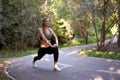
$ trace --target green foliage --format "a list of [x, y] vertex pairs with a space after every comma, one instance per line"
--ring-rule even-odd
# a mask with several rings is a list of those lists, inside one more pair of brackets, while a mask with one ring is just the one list
[[[95, 33], [93, 25], [93, 23], [92, 23], [94, 19], [93, 14], [93, 8], [95, 12], [94, 14], [95, 18], [95, 22], [98, 32], [98, 36], [100, 36], [101, 32], [102, 21], [102, 17], [101, 13], [102, 9], [103, 1], [98, 1], [100, 0], [94, 1], [96, 0], [91, 1], [81, 0], [74, 0], [76, 1], [70, 0], [69, 1], [63, 0], [2, 0], [2, 9], [0, 12], [0, 22], [1, 20], [0, 27], [0, 48], [9, 48], [14, 50], [18, 50], [22, 49], [23, 50], [28, 48], [29, 47], [34, 47], [39, 45], [38, 37], [38, 33], [37, 28], [42, 26], [41, 25], [42, 21], [42, 17], [47, 16], [51, 18], [52, 24], [51, 28], [52, 27], [56, 33], [59, 39], [60, 44], [64, 44], [66, 43], [68, 44], [74, 40], [74, 35], [76, 36], [77, 34], [78, 41], [76, 41], [84, 44], [85, 41], [84, 41], [82, 33], [89, 33], [88, 36], [89, 37], [88, 41], [89, 43], [94, 42], [95, 37]], [[108, 10], [106, 18], [107, 19], [106, 24], [106, 28], [108, 28], [108, 27], [111, 23], [116, 15], [116, 5], [115, 1], [109, 1]], [[109, 37], [111, 33], [112, 32], [109, 32]], [[113, 4], [113, 6], [110, 6], [110, 4]], [[62, 18], [64, 21], [61, 22]], [[67, 22], [67, 26], [66, 24]]]
[[[1, 34], [1, 39], [0, 44], [6, 47], [10, 47], [10, 45], [11, 45], [15, 46], [12, 44], [16, 44], [15, 43], [19, 38], [16, 36], [19, 35], [19, 27], [18, 29], [19, 24], [21, 21], [21, 19], [20, 14], [21, 10], [19, 5], [21, 4], [20, 0], [16, 1], [17, 0], [2, 0], [2, 11], [1, 15], [3, 16], [2, 23], [1, 27], [2, 25], [0, 32], [1, 30], [0, 36]], [[14, 4], [15, 3], [17, 4]]]
[[6, 51], [3, 50], [1, 51], [0, 58], [6, 58], [19, 57], [25, 56], [36, 53], [38, 49], [35, 49], [37, 48], [31, 49], [29, 48], [28, 50], [20, 51], [8, 51], [4, 50]]
[[93, 37], [89, 36], [88, 41], [90, 43], [95, 43], [96, 41], [95, 42], [96, 38], [96, 37], [91, 36]]
[[56, 34], [58, 37], [60, 44], [67, 43], [68, 39], [68, 35], [66, 34], [67, 32], [66, 26], [64, 26], [64, 22], [61, 22], [59, 19], [54, 21], [57, 21], [53, 23], [55, 24], [51, 25], [54, 27], [52, 27], [53, 29], [56, 33]]
[[39, 13], [38, 8], [40, 7], [36, 7], [39, 3], [43, 4], [43, 1], [33, 0], [29, 1], [29, 0], [20, 1], [22, 0], [2, 0], [2, 4], [3, 10], [1, 14], [2, 14], [3, 18], [2, 26], [0, 35], [2, 40], [0, 41], [0, 45], [1, 45], [6, 48], [9, 48], [14, 50], [25, 49], [29, 46], [30, 47], [32, 47], [38, 44], [38, 41], [37, 36], [38, 38], [36, 31], [37, 33], [37, 28], [39, 24], [40, 26], [40, 15], [38, 15]]
[[70, 40], [66, 43], [62, 44], [62, 47], [67, 47], [72, 46], [76, 46], [79, 45], [77, 46], [85, 44], [84, 39], [75, 38], [71, 40]]
[[94, 48], [92, 49], [91, 49], [79, 51], [80, 54], [86, 56], [93, 57], [104, 58], [111, 59], [115, 59], [120, 60], [120, 53], [118, 52], [109, 52], [111, 51], [102, 52], [98, 51]]
[[[40, 27], [41, 27], [41, 21], [43, 16], [48, 15], [51, 17], [54, 22], [55, 25], [52, 26], [56, 27], [55, 31], [57, 34], [60, 40], [60, 43], [64, 43], [67, 42], [67, 38], [66, 31], [67, 33], [66, 26], [62, 27], [59, 26], [61, 26], [65, 23], [64, 22], [60, 23], [59, 20], [60, 20], [57, 14], [56, 13], [57, 8], [59, 8], [62, 3], [63, 5], [63, 1], [61, 0], [55, 2], [51, 0], [18, 0], [2, 0], [3, 11], [2, 12], [3, 20], [2, 24], [1, 33], [0, 32], [1, 37], [0, 44], [2, 48], [9, 48], [16, 51], [22, 49], [27, 49], [27, 47], [33, 47], [39, 45], [38, 38], [38, 33], [37, 28]], [[59, 4], [60, 5], [55, 5], [55, 4]]]

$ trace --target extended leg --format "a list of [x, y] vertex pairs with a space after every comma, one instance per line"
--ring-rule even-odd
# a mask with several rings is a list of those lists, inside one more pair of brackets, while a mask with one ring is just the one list
[[62, 70], [58, 67], [58, 63], [59, 53], [57, 46], [56, 48], [53, 48], [53, 51], [54, 55], [53, 53], [54, 57], [54, 69], [55, 71], [59, 71]]
[[45, 54], [46, 53], [41, 52], [41, 49], [39, 49], [38, 54], [35, 58], [34, 56], [33, 63], [33, 67], [36, 67], [35, 62], [36, 61], [41, 59]]

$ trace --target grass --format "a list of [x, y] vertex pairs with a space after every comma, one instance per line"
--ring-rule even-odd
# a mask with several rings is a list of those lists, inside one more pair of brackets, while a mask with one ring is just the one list
[[86, 56], [93, 57], [104, 58], [111, 59], [120, 60], [120, 52], [119, 52], [105, 51], [106, 52], [97, 51], [96, 48], [91, 48], [93, 49], [84, 50], [77, 52], [80, 54]]
[[9, 80], [9, 79], [4, 72], [4, 68], [6, 64], [10, 61], [9, 58], [12, 59], [10, 58], [19, 57], [25, 56], [36, 53], [37, 51], [37, 49], [28, 49], [30, 50], [21, 51], [17, 51], [13, 52], [9, 51], [11, 52], [5, 51], [1, 51], [0, 56], [0, 80]]
[[[32, 54], [37, 53], [38, 49], [36, 48], [34, 49], [30, 49], [23, 51], [10, 51], [2, 50], [0, 54], [0, 58], [9, 58], [16, 57], [20, 57]], [[74, 46], [81, 45], [85, 44], [84, 39], [80, 39], [76, 38], [72, 40], [65, 44], [59, 45], [60, 48]], [[93, 42], [92, 39], [91, 42]]]
[[6, 60], [0, 60], [0, 80], [9, 80], [9, 78], [5, 75], [4, 70], [4, 66], [10, 61]]
[[83, 39], [78, 39], [76, 38], [72, 40], [67, 42], [67, 43], [61, 45], [60, 43], [60, 48], [67, 47], [80, 45], [85, 44]]
[[32, 54], [37, 53], [37, 49], [36, 48], [34, 49], [30, 49], [23, 51], [13, 51], [15, 52], [9, 51], [2, 51], [0, 54], [0, 58], [9, 58], [16, 57], [20, 57]]

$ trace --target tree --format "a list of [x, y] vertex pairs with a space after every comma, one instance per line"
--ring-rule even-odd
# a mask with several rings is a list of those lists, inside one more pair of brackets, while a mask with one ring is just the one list
[[107, 13], [106, 9], [107, 11], [108, 0], [104, 0], [103, 8], [102, 13], [102, 24], [101, 37], [100, 48], [101, 50], [105, 50], [105, 29], [106, 17], [106, 11]]
[[118, 46], [120, 49], [120, 0], [117, 0], [118, 12], [118, 39], [117, 44], [118, 42]]
[[98, 1], [97, 3], [93, 1], [90, 2], [92, 3], [88, 6], [87, 6], [90, 11], [89, 12], [87, 15], [88, 19], [89, 17], [89, 22], [90, 20], [93, 25], [95, 33], [97, 45], [97, 46], [99, 50], [99, 44], [98, 40], [99, 42], [98, 35], [98, 30], [96, 24], [96, 17], [95, 12], [97, 11], [98, 5], [98, 3], [97, 5]]
[[[41, 27], [42, 19], [43, 16], [48, 16], [52, 19], [53, 23], [52, 21], [53, 26], [61, 26], [57, 22], [62, 19], [60, 19], [62, 15], [67, 15], [65, 14], [67, 11], [65, 13], [61, 14], [58, 15], [58, 13], [61, 9], [61, 3], [63, 6], [64, 2], [63, 0], [30, 0], [2, 0], [2, 13], [0, 10], [0, 21], [2, 21], [2, 23], [0, 23], [0, 30], [0, 47], [3, 48], [3, 47], [8, 48], [12, 50], [24, 50], [30, 47], [34, 47], [38, 45], [39, 45], [39, 38], [37, 32], [38, 32], [37, 29], [39, 27]], [[58, 27], [59, 28], [58, 30], [64, 31], [65, 34], [66, 26], [64, 26], [65, 29]], [[61, 40], [64, 37], [60, 37]], [[65, 35], [64, 38], [65, 39], [66, 39]], [[60, 36], [61, 34], [57, 35]], [[59, 33], [61, 32], [56, 32]], [[1, 5], [0, 7], [1, 9]], [[68, 18], [67, 16], [66, 18]], [[55, 27], [51, 27], [53, 28]]]
[[2, 13], [2, 4], [1, 0], [0, 1], [0, 49], [1, 49], [3, 45], [3, 41], [2, 43], [3, 39], [3, 37], [1, 32], [2, 26], [3, 28], [2, 23], [3, 17], [1, 13]]
[[[0, 38], [1, 36], [0, 42], [0, 46], [8, 47], [14, 49], [24, 49], [30, 46], [33, 47], [37, 45], [38, 45], [38, 41], [37, 28], [41, 26], [42, 18], [42, 17], [47, 15], [48, 16], [51, 18], [53, 28], [59, 37], [60, 42], [63, 43], [67, 41], [65, 40], [70, 40], [68, 36], [69, 36], [74, 33], [78, 35], [79, 33], [80, 38], [84, 39], [85, 41], [83, 42], [88, 43], [89, 43], [89, 37], [93, 37], [96, 36], [96, 41], [99, 49], [99, 45], [101, 50], [103, 50], [105, 49], [105, 43], [106, 35], [111, 34], [110, 30], [114, 25], [115, 24], [117, 19], [116, 13], [116, 8], [115, 1], [117, 0], [67, 0], [69, 1], [63, 0], [2, 0], [2, 13], [0, 10], [0, 20], [2, 21], [0, 24], [2, 24], [2, 27], [0, 27], [1, 32], [0, 33]], [[101, 39], [101, 43], [102, 44], [100, 44], [97, 42]], [[102, 35], [101, 36], [101, 38], [98, 36]], [[64, 20], [61, 22], [59, 21]]]
[[[91, 24], [87, 15], [90, 11], [90, 7], [93, 5], [91, 1], [89, 1], [81, 0], [83, 1], [79, 0], [75, 0], [70, 2], [69, 0], [69, 4], [72, 15], [72, 19], [71, 17], [72, 21], [72, 22], [71, 26], [74, 31], [74, 33], [78, 35], [85, 40], [85, 43], [88, 44], [89, 42], [88, 43], [89, 37], [90, 36], [92, 33], [91, 32], [93, 31], [90, 30], [94, 28], [90, 27], [91, 25]], [[87, 33], [91, 33], [89, 34]]]
[[[17, 46], [13, 45], [15, 44], [16, 41], [17, 43], [17, 39], [20, 39], [16, 36], [20, 34], [19, 33], [18, 31], [19, 31], [18, 27], [20, 22], [20, 16], [19, 18], [20, 14], [19, 16], [20, 12], [20, 6], [19, 8], [20, 3], [20, 0], [16, 1], [17, 0], [12, 0], [12, 3], [11, 0], [3, 0], [1, 1], [2, 3], [2, 10], [1, 15], [3, 16], [2, 20], [1, 24], [2, 22], [1, 26], [2, 26], [0, 31], [1, 33], [1, 42], [0, 43], [2, 43], [2, 48], [5, 47], [10, 47], [10, 46], [15, 48]], [[15, 3], [17, 4], [14, 4]]]

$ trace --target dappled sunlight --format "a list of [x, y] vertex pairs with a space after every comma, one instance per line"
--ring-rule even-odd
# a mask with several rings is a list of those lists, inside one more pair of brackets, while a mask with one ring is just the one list
[[105, 73], [114, 74], [120, 74], [119, 72], [106, 70], [97, 70], [95, 71]]
[[4, 69], [5, 65], [10, 61], [6, 60], [0, 60], [0, 80], [9, 80], [8, 77], [8, 75], [7, 77], [4, 71]]
[[107, 60], [107, 62], [111, 62], [112, 61], [108, 59], [113, 59], [117, 60], [115, 59], [119, 60], [120, 58], [120, 54], [116, 52], [105, 51], [105, 52], [98, 51], [95, 49], [88, 49], [86, 50], [79, 50], [78, 53], [80, 53], [82, 55], [86, 56], [93, 57], [106, 58]]
[[45, 61], [49, 62], [51, 60], [47, 57], [50, 57], [50, 55], [45, 55], [45, 57], [41, 59], [41, 61]]
[[117, 69], [116, 72], [120, 74], [120, 69]]
[[116, 69], [114, 67], [110, 67], [109, 69], [110, 71], [114, 71]]
[[118, 28], [117, 25], [114, 25], [111, 30], [111, 32], [114, 36], [115, 35], [118, 29], [116, 28]]
[[74, 39], [73, 38], [72, 43], [76, 43], [77, 41], [78, 40]]
[[61, 54], [65, 53], [64, 52], [60, 50], [59, 53]]
[[4, 63], [6, 64], [10, 62], [10, 61], [5, 60]]
[[107, 58], [107, 62], [112, 62], [112, 60], [108, 59]]
[[0, 64], [0, 68], [4, 67], [4, 65], [2, 64]]
[[70, 25], [71, 21], [63, 19], [62, 17], [59, 22], [64, 24], [59, 26], [61, 28], [67, 27], [66, 28], [67, 31], [65, 35], [69, 35], [69, 38], [71, 36], [72, 37], [73, 32], [71, 26]]
[[3, 66], [11, 61], [5, 60], [1, 60], [0, 63], [0, 68], [5, 67]]
[[[82, 50], [84, 51], [79, 51], [80, 54], [86, 56], [96, 55], [94, 54], [95, 52], [92, 51], [94, 50]], [[99, 51], [98, 53], [96, 52], [96, 54], [99, 54]]]
[[96, 54], [100, 54], [100, 52], [96, 52]]
[[68, 56], [73, 54], [77, 52], [75, 51], [71, 51], [73, 52], [69, 52], [68, 54], [65, 54]]
[[44, 4], [42, 4], [39, 8], [39, 12], [43, 14], [44, 14], [49, 11], [53, 12], [55, 16], [56, 14], [57, 16], [56, 8], [55, 10], [54, 5], [49, 6], [48, 1], [45, 1]]
[[41, 61], [45, 61], [49, 62], [51, 60], [49, 59], [45, 57], [46, 58], [42, 58]]
[[34, 57], [38, 55], [36, 54], [34, 54], [29, 56]]
[[112, 53], [114, 52], [109, 52], [110, 55], [114, 54]]
[[63, 63], [59, 63], [59, 64], [61, 67], [61, 69], [69, 67], [73, 67], [73, 65]]
[[80, 54], [85, 56], [86, 55], [86, 51], [83, 51], [79, 52]]
[[92, 52], [92, 50], [87, 50], [90, 52]]
[[98, 76], [94, 75], [93, 77], [94, 78], [89, 80], [105, 80], [101, 77], [103, 76], [100, 76], [96, 75]]
[[[79, 45], [80, 45], [80, 40], [75, 38], [73, 40], [72, 38], [70, 45], [74, 45], [72, 46], [76, 45], [74, 46]], [[69, 33], [70, 35], [70, 32]], [[72, 36], [71, 35], [71, 37], [72, 37]]]

